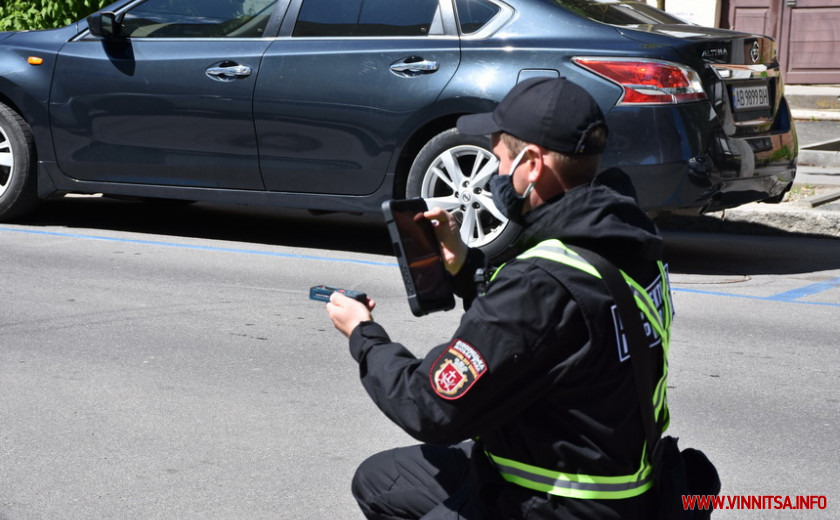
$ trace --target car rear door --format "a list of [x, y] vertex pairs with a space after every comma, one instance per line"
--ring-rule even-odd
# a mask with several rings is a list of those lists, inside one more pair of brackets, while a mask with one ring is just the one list
[[117, 14], [122, 17], [122, 38], [104, 40], [89, 36], [67, 43], [58, 58], [50, 106], [57, 161], [64, 174], [80, 180], [222, 188], [263, 189], [253, 122], [253, 91], [262, 56], [272, 41], [264, 35], [278, 0], [149, 0]]
[[274, 42], [264, 57], [255, 95], [256, 125], [261, 156], [261, 169], [268, 190], [299, 193], [370, 194], [381, 185], [399, 141], [421, 115], [423, 108], [433, 103], [457, 69], [460, 55], [451, 2], [435, 0], [293, 0], [278, 40]]

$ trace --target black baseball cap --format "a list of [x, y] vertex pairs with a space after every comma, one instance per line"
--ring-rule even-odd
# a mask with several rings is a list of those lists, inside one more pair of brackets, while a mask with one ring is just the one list
[[603, 152], [604, 140], [592, 143], [590, 138], [592, 130], [597, 127], [607, 128], [603, 114], [594, 99], [581, 87], [565, 78], [533, 78], [518, 83], [502, 100], [493, 112], [461, 116], [457, 122], [457, 128], [464, 135], [485, 135], [501, 132], [510, 134], [526, 142], [536, 144], [560, 153], [594, 155]]

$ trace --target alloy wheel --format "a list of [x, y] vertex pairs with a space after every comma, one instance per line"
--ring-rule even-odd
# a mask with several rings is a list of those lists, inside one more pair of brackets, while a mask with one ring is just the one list
[[0, 127], [0, 197], [4, 194], [10, 185], [11, 177], [14, 165], [14, 155], [13, 155], [11, 142], [4, 130]]
[[498, 160], [488, 151], [481, 147], [469, 145], [451, 147], [438, 155], [427, 168], [421, 184], [420, 196], [427, 200], [429, 207], [439, 206], [451, 212], [459, 222], [461, 237], [470, 247], [481, 247], [491, 242], [503, 232], [509, 221], [495, 207], [489, 187], [490, 178], [498, 171]]

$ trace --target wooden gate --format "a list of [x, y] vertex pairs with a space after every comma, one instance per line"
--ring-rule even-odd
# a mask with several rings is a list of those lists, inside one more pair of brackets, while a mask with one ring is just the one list
[[776, 39], [780, 60], [787, 84], [813, 84], [840, 83], [840, 0], [729, 0], [728, 26], [736, 30], [769, 35]]

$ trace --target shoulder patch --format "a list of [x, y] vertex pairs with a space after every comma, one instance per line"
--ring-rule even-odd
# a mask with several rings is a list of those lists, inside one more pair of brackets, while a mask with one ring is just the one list
[[430, 379], [432, 387], [437, 395], [444, 399], [451, 400], [460, 399], [488, 369], [486, 363], [478, 350], [461, 339], [456, 338], [445, 352], [444, 351], [432, 366], [430, 373]]

